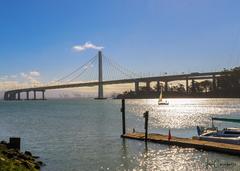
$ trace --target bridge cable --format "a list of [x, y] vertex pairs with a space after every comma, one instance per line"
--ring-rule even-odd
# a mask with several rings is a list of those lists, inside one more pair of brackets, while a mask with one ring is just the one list
[[[131, 75], [131, 78], [138, 77], [140, 77], [139, 74], [136, 73], [132, 71], [127, 68], [122, 66], [113, 60], [114, 59], [108, 58], [110, 62], [113, 66], [117, 68], [123, 72], [129, 75]], [[123, 71], [125, 71], [129, 72], [127, 73]]]
[[63, 80], [64, 80], [77, 72], [83, 68], [94, 60], [96, 60], [97, 55], [96, 55], [84, 64], [79, 67], [70, 73], [59, 79], [54, 82], [59, 82]]
[[83, 71], [81, 72], [76, 76], [67, 82], [71, 82], [76, 79], [83, 75], [85, 72], [86, 71], [90, 68], [88, 66], [95, 62], [97, 58], [92, 58], [95, 59], [87, 63], [88, 64], [83, 67], [85, 67]]
[[113, 63], [111, 63], [113, 62], [108, 59], [108, 63], [111, 64], [109, 65], [113, 67], [114, 71], [118, 71], [120, 74], [126, 76], [128, 78], [132, 78], [132, 75], [128, 73], [127, 73], [124, 71], [122, 71], [124, 70]]
[[[122, 72], [123, 71], [113, 66], [109, 60], [106, 60], [106, 64], [108, 67], [107, 66], [109, 73], [108, 72], [109, 76], [110, 81], [112, 78], [112, 80], [123, 79], [125, 78], [126, 74]], [[130, 77], [128, 74], [127, 77]]]
[[106, 59], [111, 66], [117, 70], [122, 74], [128, 77], [129, 78], [139, 77], [138, 74], [135, 73], [124, 67], [123, 67], [111, 59], [105, 56]]

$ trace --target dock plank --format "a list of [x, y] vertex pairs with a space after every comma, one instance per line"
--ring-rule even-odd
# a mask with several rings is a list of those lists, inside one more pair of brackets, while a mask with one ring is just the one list
[[[152, 134], [148, 134], [148, 141], [159, 143], [161, 144], [174, 145], [182, 147], [194, 148], [199, 150], [212, 151], [224, 153], [233, 155], [237, 155], [240, 156], [240, 145], [228, 144], [215, 142], [211, 142], [202, 140], [197, 140], [190, 138], [183, 138], [172, 136], [170, 142], [168, 139], [168, 135], [157, 134], [151, 133]], [[145, 140], [145, 134], [140, 132], [137, 132], [133, 133], [127, 133], [121, 136], [124, 138], [134, 139], [139, 140]]]

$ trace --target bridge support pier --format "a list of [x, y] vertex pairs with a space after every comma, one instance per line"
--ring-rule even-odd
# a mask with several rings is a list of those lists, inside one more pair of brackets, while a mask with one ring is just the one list
[[168, 81], [165, 81], [165, 92], [168, 92]]
[[157, 86], [156, 84], [157, 88], [156, 86], [157, 89], [157, 92], [160, 92], [160, 81], [157, 81]]
[[42, 90], [42, 100], [45, 100], [45, 90]]
[[26, 91], [26, 100], [29, 100], [29, 91]]
[[17, 92], [17, 100], [21, 100], [21, 92]]
[[103, 75], [102, 60], [102, 53], [100, 50], [98, 53], [98, 59], [99, 65], [98, 69], [99, 71], [99, 75], [98, 80], [99, 78], [98, 83], [98, 97], [94, 99], [105, 99], [107, 98], [104, 98], [103, 93], [103, 82], [102, 84], [103, 80]]
[[213, 74], [212, 81], [212, 87], [213, 91], [216, 91], [216, 86], [217, 88], [216, 81], [215, 74], [214, 76]]
[[151, 82], [149, 81], [146, 82], [146, 87], [147, 91], [150, 91], [151, 88], [150, 85]]
[[4, 100], [8, 100], [8, 93], [5, 92], [4, 95]]
[[189, 84], [188, 77], [186, 77], [186, 92], [188, 95], [189, 91]]
[[17, 94], [16, 93], [12, 93], [12, 99], [15, 100], [17, 99]]
[[14, 95], [16, 97], [15, 93], [9, 93], [8, 96], [8, 100], [15, 100]]
[[6, 100], [10, 100], [11, 94], [12, 93], [6, 92], [5, 91], [4, 98]]
[[13, 92], [9, 94], [9, 100], [16, 100], [16, 92]]
[[33, 91], [34, 95], [33, 100], [36, 100], [36, 90]]
[[192, 79], [192, 93], [196, 93], [196, 90], [195, 83], [194, 79]]
[[11, 100], [11, 93], [5, 93], [6, 95], [6, 100]]
[[138, 94], [139, 92], [139, 82], [136, 81], [135, 84], [135, 93]]

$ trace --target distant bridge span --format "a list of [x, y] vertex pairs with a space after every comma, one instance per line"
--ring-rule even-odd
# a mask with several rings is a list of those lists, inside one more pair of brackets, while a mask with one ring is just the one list
[[37, 96], [36, 92], [42, 92], [42, 95], [40, 99], [44, 100], [45, 98], [45, 91], [47, 90], [60, 89], [70, 88], [81, 87], [87, 87], [98, 86], [98, 98], [96, 99], [104, 99], [103, 92], [103, 86], [105, 85], [122, 84], [131, 83], [135, 84], [135, 92], [137, 93], [139, 90], [139, 83], [143, 82], [147, 84], [146, 85], [147, 90], [150, 90], [150, 83], [154, 81], [157, 82], [157, 91], [160, 91], [160, 82], [164, 82], [165, 90], [166, 92], [168, 89], [168, 82], [172, 81], [176, 81], [185, 80], [186, 82], [186, 91], [188, 94], [189, 90], [189, 80], [193, 81], [192, 82], [192, 86], [194, 86], [194, 80], [207, 79], [212, 79], [213, 89], [216, 87], [216, 78], [220, 76], [221, 76], [222, 72], [211, 72], [199, 73], [195, 72], [190, 74], [170, 75], [159, 76], [149, 77], [134, 78], [126, 79], [122, 79], [106, 81], [103, 80], [103, 72], [102, 57], [102, 53], [100, 50], [98, 53], [98, 81], [91, 82], [75, 83], [61, 84], [45, 86], [27, 88], [11, 90], [4, 93], [4, 100], [21, 100], [21, 93], [26, 93], [26, 100], [30, 100], [29, 95], [30, 92], [33, 92], [33, 100], [37, 100]]
[[[173, 81], [178, 81], [185, 80], [186, 82], [186, 91], [188, 91], [189, 80], [198, 80], [209, 79], [213, 79], [213, 83], [216, 83], [215, 79], [220, 76], [221, 76], [222, 72], [207, 72], [203, 73], [198, 73], [188, 74], [161, 76], [147, 77], [139, 78], [127, 79], [117, 80], [103, 81], [100, 83], [102, 86], [105, 85], [109, 85], [124, 84], [131, 83], [135, 84], [135, 92], [139, 91], [139, 83], [143, 83], [142, 82], [146, 83], [146, 86], [149, 87], [151, 82], [156, 82], [160, 90], [160, 86], [159, 82], [163, 82], [165, 83], [165, 87], [167, 87], [167, 83]], [[84, 87], [88, 87], [99, 86], [99, 81], [94, 82], [74, 83], [64, 84], [45, 86], [35, 87], [12, 90], [5, 92], [4, 99], [7, 100], [21, 100], [20, 93], [25, 92], [26, 92], [26, 100], [29, 100], [29, 92], [33, 91], [34, 95], [34, 99], [36, 99], [36, 92], [40, 91], [41, 93], [42, 91], [42, 98], [40, 99], [45, 99], [45, 98], [44, 94], [46, 90], [61, 89], [69, 88]]]

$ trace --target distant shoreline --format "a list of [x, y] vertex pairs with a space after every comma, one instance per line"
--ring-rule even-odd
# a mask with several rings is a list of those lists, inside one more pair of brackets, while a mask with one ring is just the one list
[[[172, 93], [167, 93], [165, 94], [164, 94], [163, 98], [240, 98], [240, 95], [238, 93], [232, 94], [217, 93], [217, 94], [212, 93], [208, 93], [190, 94]], [[129, 94], [119, 94], [119, 95], [114, 98], [116, 99], [123, 99], [121, 98], [130, 99], [154, 99], [154, 98], [158, 99], [159, 97], [159, 93], [153, 92], [154, 93], [134, 94], [135, 93]]]
[[[240, 97], [166, 97], [163, 99], [202, 99], [206, 98], [211, 99], [240, 99]], [[150, 98], [143, 98], [131, 97], [128, 97], [124, 98], [112, 98], [117, 100], [118, 99], [157, 99], [159, 98], [154, 98], [148, 97]]]

